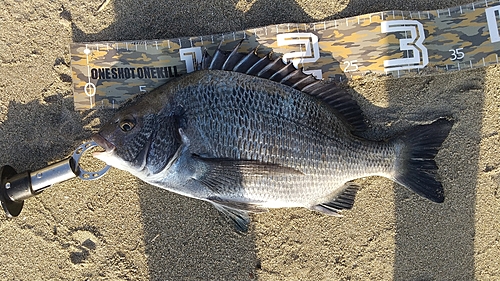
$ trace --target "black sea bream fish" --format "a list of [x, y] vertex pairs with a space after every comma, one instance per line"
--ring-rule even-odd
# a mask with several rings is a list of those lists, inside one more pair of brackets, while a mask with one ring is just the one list
[[92, 138], [106, 150], [94, 155], [109, 165], [129, 172], [146, 182], [179, 194], [207, 201], [235, 221], [239, 230], [247, 230], [249, 219], [248, 212], [261, 212], [270, 208], [303, 207], [330, 215], [339, 215], [341, 210], [352, 208], [357, 188], [351, 181], [362, 177], [381, 176], [388, 178], [435, 202], [443, 202], [444, 196], [441, 183], [435, 179], [437, 168], [434, 158], [452, 126], [452, 121], [440, 119], [431, 124], [418, 126], [401, 136], [382, 142], [363, 139], [352, 134], [365, 128], [362, 111], [348, 93], [332, 84], [326, 84], [294, 68], [292, 64], [284, 64], [281, 58], [273, 60], [268, 56], [261, 58], [254, 52], [243, 54], [237, 52], [237, 48], [228, 54], [218, 50], [213, 57], [206, 54], [199, 70], [176, 79], [128, 103]]

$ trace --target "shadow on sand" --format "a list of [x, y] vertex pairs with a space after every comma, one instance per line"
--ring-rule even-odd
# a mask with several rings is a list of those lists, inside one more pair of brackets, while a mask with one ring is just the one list
[[[387, 92], [388, 106], [384, 108], [375, 107], [361, 97], [361, 105], [373, 127], [368, 135], [375, 138], [404, 131], [420, 121], [428, 121], [444, 115], [452, 117], [457, 121], [439, 156], [440, 172], [446, 191], [446, 202], [440, 205], [428, 203], [402, 187], [395, 185], [395, 212], [396, 226], [394, 272], [394, 280], [438, 280], [444, 277], [450, 280], [472, 280], [474, 272], [474, 222], [475, 190], [477, 174], [478, 144], [481, 127], [483, 97], [476, 94], [474, 102], [464, 100], [469, 92], [481, 87], [484, 72], [476, 71], [465, 75], [461, 73], [450, 74], [460, 84], [448, 85], [449, 76], [401, 78], [385, 80]], [[256, 258], [253, 233], [243, 237], [232, 231], [232, 226], [223, 220], [209, 204], [179, 196], [138, 182], [140, 187], [141, 207], [144, 224], [146, 249], [151, 280], [253, 280], [261, 263]], [[116, 21], [97, 34], [87, 34], [78, 27], [73, 25], [73, 40], [77, 42], [85, 41], [169, 38], [220, 33], [286, 22], [313, 22], [319, 20], [311, 18], [295, 1], [255, 1], [249, 10], [243, 12], [236, 8], [239, 1], [199, 1], [189, 5], [184, 1], [166, 1], [156, 0], [145, 2], [127, 0], [114, 2]], [[432, 1], [386, 1], [381, 4], [377, 1], [352, 0], [343, 11], [321, 20], [334, 19], [391, 9], [410, 10], [422, 10], [439, 7]], [[419, 85], [420, 89], [404, 89], [404, 79], [413, 79], [410, 85]], [[467, 162], [466, 168], [446, 169]], [[457, 221], [456, 213], [460, 213], [468, 219]], [[457, 132], [468, 131], [465, 139]], [[64, 147], [69, 147], [62, 141], [54, 143]], [[28, 164], [28, 160], [16, 160], [21, 164]]]

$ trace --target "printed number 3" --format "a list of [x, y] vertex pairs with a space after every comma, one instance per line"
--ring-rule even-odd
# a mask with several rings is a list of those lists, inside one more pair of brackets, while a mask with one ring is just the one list
[[452, 52], [451, 56], [451, 60], [453, 61], [463, 59], [465, 55], [463, 51], [462, 53], [463, 48], [459, 48], [455, 49], [451, 49], [448, 51]]
[[[422, 23], [415, 20], [393, 20], [389, 21], [385, 21], [381, 22], [381, 33], [405, 33], [405, 38], [399, 39], [400, 49], [402, 51], [406, 51], [409, 55], [403, 58], [384, 60], [384, 68], [389, 71], [415, 69], [424, 67], [429, 63], [427, 49], [423, 44], [425, 37], [425, 32]], [[408, 37], [408, 32], [410, 36]]]

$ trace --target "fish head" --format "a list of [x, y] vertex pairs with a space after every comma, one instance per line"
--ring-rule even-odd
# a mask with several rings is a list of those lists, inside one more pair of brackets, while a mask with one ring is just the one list
[[100, 129], [98, 133], [94, 134], [92, 138], [98, 145], [106, 150], [102, 152], [95, 152], [93, 156], [116, 168], [128, 171], [135, 174], [143, 170], [147, 162], [147, 157], [152, 135], [155, 130], [155, 123], [156, 115], [152, 112], [146, 112], [137, 107], [132, 106], [119, 111], [115, 116]]

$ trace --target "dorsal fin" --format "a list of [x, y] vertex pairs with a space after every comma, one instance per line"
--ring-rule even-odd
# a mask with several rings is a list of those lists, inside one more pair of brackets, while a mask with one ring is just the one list
[[272, 60], [272, 52], [262, 58], [257, 55], [257, 48], [246, 54], [236, 52], [243, 41], [240, 41], [231, 52], [222, 51], [219, 46], [212, 58], [205, 49], [200, 67], [200, 69], [215, 70], [225, 70], [238, 72], [271, 80], [286, 85], [322, 100], [331, 106], [340, 118], [344, 120], [347, 125], [349, 125], [352, 132], [359, 132], [363, 131], [367, 128], [364, 118], [363, 112], [357, 103], [348, 92], [333, 83], [326, 83], [317, 79], [312, 75], [304, 73], [302, 69], [296, 69], [291, 62], [285, 64], [281, 57]]

